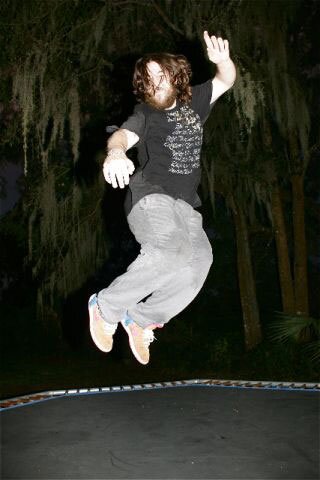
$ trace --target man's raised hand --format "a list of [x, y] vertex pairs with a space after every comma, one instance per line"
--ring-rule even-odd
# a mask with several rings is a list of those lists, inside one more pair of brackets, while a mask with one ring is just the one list
[[119, 187], [122, 188], [129, 184], [129, 176], [134, 172], [135, 168], [133, 163], [125, 154], [123, 150], [119, 149], [112, 149], [108, 154], [104, 162], [103, 168], [103, 172], [105, 180], [115, 188]]
[[206, 30], [203, 35], [207, 48], [209, 60], [216, 64], [218, 64], [227, 60], [230, 58], [229, 51], [229, 45], [228, 40], [224, 40], [221, 37], [211, 36], [211, 38]]

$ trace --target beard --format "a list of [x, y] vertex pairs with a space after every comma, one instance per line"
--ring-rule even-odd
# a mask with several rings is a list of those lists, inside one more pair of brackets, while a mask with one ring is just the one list
[[[161, 98], [157, 97], [156, 98], [157, 90], [155, 91], [153, 95], [147, 93], [145, 96], [145, 103], [159, 110], [163, 110], [167, 109], [172, 106], [172, 105], [177, 98], [177, 91], [176, 87], [172, 86], [166, 91], [165, 95], [162, 95]], [[159, 91], [162, 92], [161, 88]]]

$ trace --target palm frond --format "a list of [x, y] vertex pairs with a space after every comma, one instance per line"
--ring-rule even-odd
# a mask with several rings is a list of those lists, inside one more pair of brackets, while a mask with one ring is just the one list
[[314, 337], [318, 338], [320, 331], [320, 319], [301, 315], [289, 315], [282, 312], [276, 312], [276, 318], [273, 323], [269, 328], [269, 337], [271, 341], [283, 343], [290, 340], [294, 340], [297, 341], [306, 338]]
[[304, 346], [303, 348], [303, 352], [309, 357], [311, 361], [315, 363], [320, 364], [320, 344], [319, 340], [317, 340], [312, 342], [311, 342]]

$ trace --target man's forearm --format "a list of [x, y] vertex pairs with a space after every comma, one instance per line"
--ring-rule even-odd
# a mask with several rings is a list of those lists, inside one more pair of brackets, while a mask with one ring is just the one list
[[234, 64], [232, 60], [229, 58], [230, 59], [224, 61], [217, 64], [216, 63], [217, 70], [216, 77], [221, 81], [227, 85], [232, 86], [235, 81], [236, 77], [236, 69]]
[[127, 139], [125, 132], [120, 129], [113, 133], [108, 140], [107, 145], [107, 152], [109, 152], [112, 150], [116, 149], [120, 149], [125, 153], [128, 148]]

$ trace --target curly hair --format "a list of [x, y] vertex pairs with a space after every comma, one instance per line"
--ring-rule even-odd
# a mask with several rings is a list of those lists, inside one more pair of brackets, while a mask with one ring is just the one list
[[177, 93], [177, 99], [183, 103], [190, 103], [192, 95], [191, 91], [191, 87], [189, 83], [192, 75], [191, 67], [188, 61], [184, 55], [176, 55], [162, 52], [164, 53], [148, 53], [136, 61], [133, 79], [134, 94], [137, 96], [138, 101], [143, 102], [146, 100], [146, 94], [150, 87], [154, 90], [151, 80], [148, 73], [147, 66], [149, 62], [153, 61], [159, 64], [164, 72], [169, 76], [170, 82], [176, 89]]

